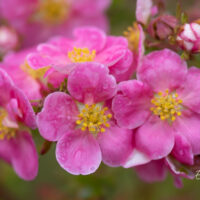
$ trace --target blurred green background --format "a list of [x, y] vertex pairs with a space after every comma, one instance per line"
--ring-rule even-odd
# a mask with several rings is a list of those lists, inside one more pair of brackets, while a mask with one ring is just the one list
[[[200, 181], [194, 180], [184, 180], [184, 187], [181, 189], [176, 189], [173, 184], [173, 178], [169, 175], [165, 182], [149, 184], [142, 182], [136, 175], [132, 169], [114, 168], [109, 168], [102, 164], [96, 173], [88, 176], [74, 176], [69, 174], [60, 167], [56, 161], [55, 156], [55, 143], [48, 153], [39, 157], [39, 172], [37, 178], [31, 182], [26, 182], [18, 178], [10, 167], [3, 162], [0, 162], [0, 200], [76, 200], [80, 200], [84, 199], [89, 200], [200, 200]], [[135, 18], [135, 0], [113, 0], [112, 6], [107, 12], [111, 26], [111, 34], [121, 35], [127, 26], [131, 25]], [[170, 12], [175, 13], [175, 10], [177, 1], [173, 0], [167, 0], [167, 7]], [[183, 0], [185, 1], [180, 1], [184, 9], [188, 10], [196, 2], [194, 1]], [[33, 138], [36, 140], [38, 151], [40, 150], [43, 141], [36, 133]]]

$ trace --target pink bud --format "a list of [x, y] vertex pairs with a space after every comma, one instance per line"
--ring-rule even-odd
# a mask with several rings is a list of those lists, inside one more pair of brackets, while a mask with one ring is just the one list
[[200, 21], [196, 21], [189, 24], [185, 24], [185, 25], [181, 27], [179, 33], [177, 37], [177, 40], [181, 48], [187, 51], [189, 51], [193, 53], [199, 53], [200, 51]]
[[160, 16], [151, 21], [148, 27], [148, 31], [151, 36], [158, 39], [162, 40], [166, 39], [170, 35], [173, 33], [173, 29], [175, 28], [177, 24], [177, 20], [174, 16], [168, 15], [163, 15], [161, 16]]

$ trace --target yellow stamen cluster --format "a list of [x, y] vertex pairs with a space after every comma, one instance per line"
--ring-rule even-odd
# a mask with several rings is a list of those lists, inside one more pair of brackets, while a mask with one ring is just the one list
[[112, 118], [112, 114], [105, 112], [109, 109], [106, 107], [102, 108], [100, 105], [96, 104], [90, 105], [86, 104], [78, 116], [79, 119], [76, 122], [76, 124], [80, 127], [82, 131], [86, 131], [87, 130], [91, 133], [96, 134], [100, 132], [105, 132], [106, 128], [110, 127], [110, 124], [107, 122]]
[[46, 67], [38, 69], [34, 69], [30, 67], [28, 63], [25, 61], [23, 65], [21, 65], [21, 69], [33, 78], [35, 79], [39, 79], [44, 77], [45, 74], [50, 67]]
[[37, 20], [41, 20], [46, 23], [49, 24], [59, 24], [65, 21], [69, 14], [69, 3], [65, 0], [40, 0], [38, 9], [36, 15], [34, 16], [36, 19]]
[[178, 95], [176, 92], [170, 93], [169, 94], [169, 90], [166, 90], [165, 93], [160, 92], [156, 94], [154, 98], [151, 101], [151, 102], [154, 106], [149, 109], [156, 115], [159, 116], [161, 120], [168, 120], [170, 123], [176, 120], [176, 117], [181, 115], [182, 104], [181, 106], [182, 100], [180, 99], [178, 99]]
[[134, 23], [133, 26], [128, 27], [127, 31], [124, 31], [124, 35], [127, 39], [129, 44], [129, 48], [133, 51], [136, 52], [134, 51], [138, 51], [139, 39], [140, 35], [140, 31], [138, 27], [138, 24], [136, 23]]
[[74, 47], [72, 51], [68, 52], [68, 56], [71, 61], [71, 62], [75, 63], [80, 62], [89, 62], [93, 61], [96, 55], [96, 51], [94, 50], [91, 51], [87, 48], [78, 48]]
[[6, 139], [8, 140], [14, 137], [15, 137], [15, 133], [16, 133], [15, 129], [9, 128], [3, 125], [3, 121], [7, 115], [7, 113], [4, 109], [0, 108], [0, 140]]

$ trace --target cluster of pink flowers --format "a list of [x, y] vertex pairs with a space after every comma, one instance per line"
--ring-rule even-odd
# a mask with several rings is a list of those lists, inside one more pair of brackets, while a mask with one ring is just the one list
[[[47, 42], [9, 54], [5, 55], [0, 65], [0, 157], [13, 166], [17, 174], [25, 180], [33, 179], [37, 175], [38, 163], [37, 152], [31, 134], [31, 130], [36, 129], [45, 140], [56, 143], [56, 158], [61, 167], [68, 172], [75, 175], [85, 175], [96, 172], [102, 160], [107, 166], [116, 167], [133, 168], [141, 178], [149, 182], [164, 180], [168, 171], [174, 176], [176, 185], [180, 187], [181, 177], [193, 178], [192, 168], [200, 151], [200, 69], [194, 66], [189, 68], [186, 62], [174, 51], [167, 48], [151, 52], [145, 55], [145, 32], [139, 23], [135, 24], [125, 32], [125, 36], [109, 36], [102, 30], [96, 27], [90, 26], [75, 28], [68, 38], [65, 34], [50, 38]], [[18, 10], [8, 4], [13, 3], [18, 4], [19, 0], [2, 0], [0, 4], [4, 16], [10, 21], [13, 26], [23, 30], [25, 23], [32, 23], [37, 26], [42, 26], [40, 37], [45, 29], [50, 34], [53, 25], [60, 26], [66, 19], [66, 15], [73, 19], [73, 12], [81, 12], [85, 16], [93, 16], [107, 7], [110, 1], [86, 0], [79, 1], [47, 0], [47, 5], [42, 1], [23, 1]], [[200, 27], [197, 23], [186, 24], [177, 35], [177, 39], [183, 49], [197, 53], [199, 49]], [[137, 21], [146, 26], [150, 18], [158, 14], [158, 8], [149, 0], [143, 1], [137, 0]], [[51, 10], [53, 5], [61, 12], [57, 21], [51, 17], [56, 10]], [[61, 11], [59, 6], [65, 6]], [[166, 35], [172, 34], [169, 30]], [[32, 43], [31, 38], [26, 39]], [[64, 30], [69, 31], [69, 27]]]

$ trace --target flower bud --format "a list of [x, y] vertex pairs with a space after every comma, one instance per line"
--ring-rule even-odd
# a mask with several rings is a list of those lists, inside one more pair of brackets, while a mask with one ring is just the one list
[[177, 38], [178, 43], [183, 50], [189, 51], [193, 53], [199, 53], [200, 51], [200, 19], [189, 24], [184, 24], [180, 29]]
[[164, 15], [160, 16], [151, 21], [148, 27], [148, 31], [151, 36], [158, 39], [163, 40], [167, 38], [168, 38], [168, 36], [172, 34], [174, 29], [175, 28], [177, 24], [177, 20], [174, 16], [168, 15]]

